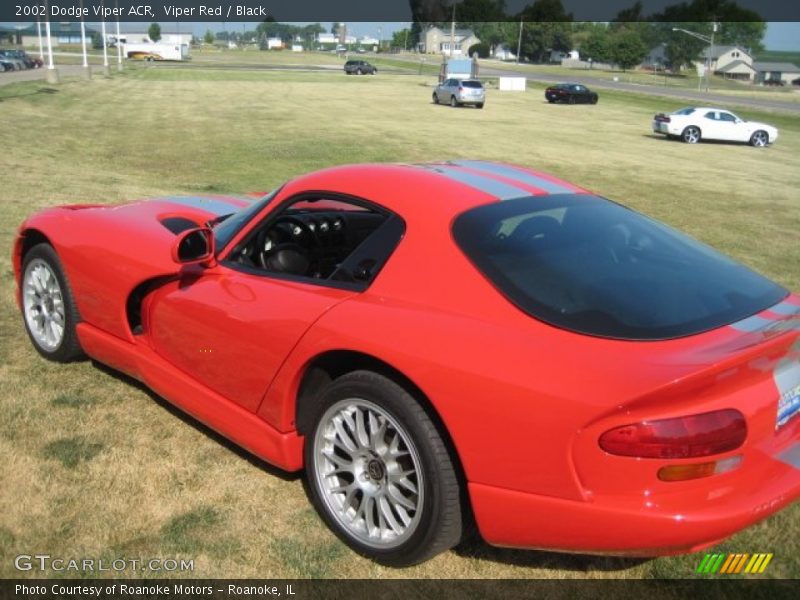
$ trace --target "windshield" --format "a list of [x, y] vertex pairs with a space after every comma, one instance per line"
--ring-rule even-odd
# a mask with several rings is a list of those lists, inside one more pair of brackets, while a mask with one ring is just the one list
[[274, 198], [280, 189], [280, 187], [268, 194], [263, 198], [246, 207], [236, 212], [218, 219], [216, 223], [213, 227], [216, 247], [218, 251], [224, 248], [238, 232]]
[[649, 340], [668, 339], [696, 334], [741, 320], [781, 301], [789, 293], [776, 284], [693, 239], [618, 204], [595, 196], [567, 194], [524, 198], [477, 207], [459, 216], [453, 224], [454, 239], [476, 266], [511, 302], [532, 316], [556, 326], [583, 334], [621, 339]]

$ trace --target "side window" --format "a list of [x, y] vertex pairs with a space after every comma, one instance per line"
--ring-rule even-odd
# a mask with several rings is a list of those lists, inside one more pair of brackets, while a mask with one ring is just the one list
[[340, 197], [334, 194], [327, 195], [315, 194], [300, 196], [284, 205], [257, 227], [231, 254], [226, 263], [253, 273], [281, 278], [300, 279], [316, 283], [360, 289], [368, 287], [395, 249], [405, 231], [404, 222], [397, 215], [360, 200]]
[[711, 111], [705, 114], [705, 118], [712, 120], [718, 120], [718, 113], [714, 112], [715, 111]]
[[721, 121], [730, 122], [734, 122], [736, 121], [736, 117], [730, 113], [722, 112], [718, 114], [720, 114], [720, 119]]

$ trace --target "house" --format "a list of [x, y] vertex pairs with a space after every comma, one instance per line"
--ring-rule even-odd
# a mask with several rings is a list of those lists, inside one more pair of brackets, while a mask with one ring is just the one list
[[[55, 47], [61, 44], [81, 44], [81, 33], [80, 22], [51, 22], [50, 26], [51, 40], [51, 44]], [[39, 36], [37, 30], [37, 26], [34, 24], [19, 30], [22, 45], [38, 47], [39, 41]], [[98, 30], [85, 26], [85, 34], [88, 41], [92, 36]], [[43, 40], [46, 34], [45, 24], [41, 24], [41, 33]]]
[[550, 63], [560, 63], [565, 60], [579, 60], [580, 58], [578, 50], [573, 50], [566, 52], [555, 50], [551, 50], [549, 60]]
[[480, 43], [480, 39], [476, 37], [473, 31], [468, 29], [456, 29], [451, 37], [451, 31], [448, 29], [444, 30], [438, 27], [430, 27], [422, 33], [421, 40], [418, 45], [418, 50], [420, 53], [433, 54], [451, 54], [451, 43], [453, 47], [452, 50], [452, 55], [468, 55], [469, 48], [476, 44]]
[[746, 76], [747, 69], [741, 65], [726, 67], [737, 61], [749, 66], [753, 64], [753, 57], [748, 51], [740, 46], [720, 45], [714, 45], [705, 48], [701, 54], [700, 59], [694, 62], [698, 75], [703, 76], [707, 63], [712, 73], [724, 74], [727, 72], [729, 77], [740, 79], [752, 79]]
[[754, 81], [757, 83], [771, 82], [780, 81], [787, 85], [791, 84], [795, 80], [800, 78], [800, 68], [792, 63], [780, 62], [755, 62], [752, 66], [755, 72]]
[[500, 60], [516, 60], [516, 55], [511, 51], [507, 45], [503, 44], [499, 44], [494, 47], [492, 54], [493, 58]]
[[745, 81], [752, 81], [756, 74], [756, 72], [753, 66], [742, 60], [735, 60], [714, 71], [714, 74], [721, 75], [727, 79], [733, 79]]
[[643, 60], [641, 66], [648, 69], [654, 69], [663, 68], [667, 63], [666, 48], [666, 44], [661, 43], [650, 50]]

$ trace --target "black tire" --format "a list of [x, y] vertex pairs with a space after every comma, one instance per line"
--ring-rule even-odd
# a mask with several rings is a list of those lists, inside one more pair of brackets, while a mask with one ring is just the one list
[[483, 109], [484, 107], [484, 103], [478, 103], [477, 105], [476, 103], [476, 108], [479, 109]]
[[598, 96], [597, 95], [593, 95], [591, 98], [591, 104], [597, 104], [598, 100]]
[[[83, 353], [78, 340], [75, 327], [80, 321], [80, 316], [74, 301], [72, 292], [60, 261], [54, 249], [48, 243], [40, 243], [29, 250], [24, 257], [22, 267], [22, 276], [23, 302], [22, 315], [26, 331], [35, 349], [46, 359], [56, 362], [69, 362], [82, 357]], [[34, 334], [25, 313], [26, 309], [24, 296], [27, 276], [29, 268], [33, 269], [38, 264], [44, 264], [55, 275], [60, 291], [64, 319], [63, 332], [60, 342], [54, 347], [46, 347]]]
[[687, 126], [681, 134], [681, 140], [686, 143], [690, 144], [694, 144], [698, 143], [701, 139], [701, 132], [699, 128], [695, 126]]
[[371, 72], [372, 75], [376, 75], [378, 71], [377, 72], [377, 68], [373, 68]]
[[450, 104], [451, 107], [456, 108], [459, 104], [454, 95], [451, 95]]
[[[306, 434], [304, 452], [307, 486], [312, 503], [322, 518], [338, 537], [358, 553], [387, 566], [404, 567], [420, 563], [456, 545], [462, 536], [461, 490], [450, 455], [435, 425], [423, 407], [402, 387], [390, 379], [370, 371], [354, 371], [335, 380], [322, 392], [310, 430]], [[391, 477], [398, 472], [414, 483], [415, 492], [403, 486], [404, 499], [415, 507], [402, 510], [409, 521], [401, 520], [396, 503], [390, 505], [401, 488]], [[343, 437], [336, 441], [330, 439], [335, 417], [339, 418], [339, 429], [348, 431], [351, 450], [342, 450]], [[350, 422], [364, 424], [361, 439], [343, 415], [350, 415]], [[389, 526], [392, 520], [407, 525], [402, 533]], [[393, 458], [391, 448], [406, 450]], [[369, 448], [374, 446], [385, 450], [377, 453]], [[367, 513], [374, 528], [370, 534]], [[330, 490], [323, 488], [323, 482], [329, 482]]]
[[433, 103], [438, 105], [439, 104], [439, 100], [438, 96], [436, 92], [433, 92], [432, 97], [432, 99]]

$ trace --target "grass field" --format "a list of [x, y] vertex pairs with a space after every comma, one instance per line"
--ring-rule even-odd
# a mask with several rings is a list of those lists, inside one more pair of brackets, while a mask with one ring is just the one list
[[[30, 347], [14, 302], [10, 255], [14, 231], [25, 216], [42, 207], [69, 202], [113, 202], [162, 194], [233, 193], [270, 189], [290, 177], [328, 165], [365, 161], [416, 161], [465, 157], [511, 161], [548, 171], [663, 220], [703, 240], [795, 290], [800, 290], [800, 118], [743, 111], [743, 115], [773, 123], [781, 129], [780, 141], [766, 149], [720, 144], [685, 145], [650, 134], [652, 113], [677, 108], [679, 103], [622, 93], [603, 93], [597, 106], [550, 106], [536, 85], [526, 93], [489, 92], [485, 110], [455, 109], [430, 104], [431, 76], [346, 77], [341, 73], [230, 71], [194, 68], [146, 68], [88, 82], [71, 81], [53, 89], [34, 82], [0, 87], [2, 164], [0, 250], [0, 467], [0, 577], [19, 576], [11, 560], [16, 554], [42, 552], [61, 557], [130, 558], [182, 557], [195, 559], [194, 577], [517, 578], [692, 577], [702, 554], [642, 561], [496, 549], [474, 540], [425, 564], [401, 572], [380, 567], [353, 554], [322, 526], [306, 499], [299, 476], [286, 476], [253, 459], [130, 381], [88, 362], [61, 366], [44, 362]], [[720, 552], [775, 552], [765, 577], [800, 577], [800, 507], [794, 506], [716, 547]], [[126, 571], [131, 577], [158, 574]]]

